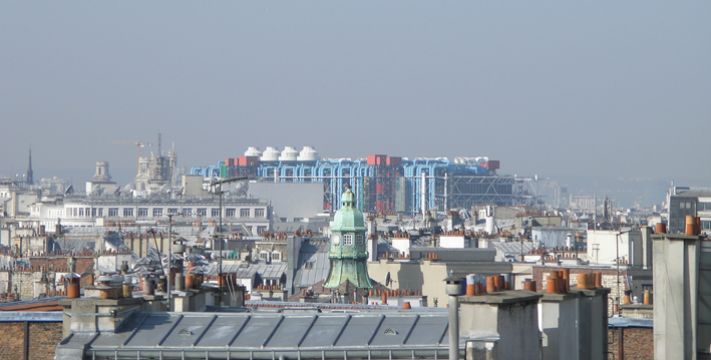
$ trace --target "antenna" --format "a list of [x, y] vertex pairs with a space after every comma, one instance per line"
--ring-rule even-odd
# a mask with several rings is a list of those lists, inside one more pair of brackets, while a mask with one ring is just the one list
[[162, 136], [160, 132], [159, 131], [157, 139], [158, 143], [157, 142], [158, 148], [158, 156], [162, 156]]

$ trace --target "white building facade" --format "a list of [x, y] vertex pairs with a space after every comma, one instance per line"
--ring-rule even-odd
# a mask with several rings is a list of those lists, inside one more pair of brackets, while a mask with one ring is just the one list
[[[78, 227], [109, 226], [113, 223], [120, 223], [124, 225], [151, 225], [161, 222], [167, 222], [169, 215], [173, 215], [174, 223], [199, 222], [207, 222], [216, 223], [220, 216], [220, 210], [218, 198], [182, 199], [98, 198], [78, 197], [52, 202], [40, 202], [31, 206], [30, 218], [45, 226], [48, 231], [53, 231], [59, 220], [64, 227]], [[259, 199], [227, 198], [223, 200], [223, 225], [228, 226], [241, 225], [249, 234], [256, 235], [266, 231], [271, 231], [272, 217], [271, 205]]]

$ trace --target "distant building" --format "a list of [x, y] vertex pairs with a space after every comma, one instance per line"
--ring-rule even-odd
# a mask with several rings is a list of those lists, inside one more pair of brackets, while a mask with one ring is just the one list
[[103, 196], [108, 195], [113, 196], [118, 189], [118, 185], [113, 181], [109, 172], [109, 163], [105, 161], [97, 161], [96, 164], [95, 175], [90, 180], [86, 182], [86, 196]]
[[711, 234], [711, 190], [692, 189], [676, 187], [672, 189], [668, 195], [667, 203], [668, 205], [668, 233], [684, 233], [685, 229], [685, 219], [687, 215], [696, 216], [701, 217], [701, 232]]
[[644, 238], [642, 231], [638, 228], [630, 228], [619, 230], [587, 230], [587, 256], [590, 262], [594, 264], [602, 264], [611, 265], [616, 264], [618, 260], [622, 265], [640, 266], [651, 263], [647, 257], [651, 257], [651, 239], [646, 232]]
[[359, 209], [370, 212], [385, 213], [420, 213], [424, 210], [445, 211], [452, 208], [468, 208], [477, 204], [511, 205], [531, 203], [532, 197], [525, 190], [522, 179], [512, 176], [496, 174], [501, 162], [484, 157], [457, 157], [451, 160], [445, 157], [412, 159], [381, 154], [371, 154], [361, 160], [348, 158], [330, 159], [321, 158], [313, 148], [306, 146], [300, 151], [288, 145], [281, 151], [269, 146], [263, 151], [251, 146], [242, 156], [230, 157], [211, 166], [199, 166], [191, 168], [191, 174], [213, 177], [249, 176], [264, 181], [271, 181], [275, 183], [320, 183], [323, 187], [322, 208], [331, 212], [339, 208], [341, 191], [344, 185], [349, 184], [358, 202]]
[[595, 213], [597, 205], [597, 200], [595, 196], [589, 195], [570, 195], [569, 206], [570, 210], [577, 210], [590, 213]]
[[163, 191], [176, 183], [177, 175], [177, 155], [175, 149], [171, 149], [166, 157], [160, 152], [156, 155], [152, 153], [147, 156], [138, 156], [138, 162], [137, 173], [135, 180], [135, 190], [137, 196], [144, 196]]
[[[31, 218], [48, 229], [53, 229], [59, 219], [64, 227], [112, 226], [120, 223], [124, 226], [149, 225], [159, 222], [166, 223], [168, 215], [173, 215], [176, 223], [191, 223], [195, 221], [217, 222], [220, 214], [219, 202], [217, 198], [183, 198], [179, 199], [159, 198], [142, 199], [138, 198], [113, 196], [105, 198], [77, 197], [67, 197], [61, 201], [51, 202], [39, 202], [31, 206]], [[226, 197], [223, 203], [223, 223], [227, 226], [237, 226], [242, 228], [246, 233], [256, 235], [272, 229], [271, 206], [262, 200]]]
[[577, 229], [562, 227], [546, 227], [538, 226], [532, 228], [532, 240], [534, 244], [548, 249], [559, 248], [575, 248], [576, 242], [576, 235]]

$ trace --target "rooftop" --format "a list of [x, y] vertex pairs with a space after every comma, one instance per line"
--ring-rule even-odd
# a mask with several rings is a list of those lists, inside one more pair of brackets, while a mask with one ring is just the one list
[[118, 356], [159, 357], [177, 353], [187, 357], [228, 356], [234, 358], [270, 358], [282, 356], [289, 358], [300, 358], [325, 353], [327, 358], [336, 355], [342, 358], [357, 356], [384, 358], [427, 358], [446, 357], [448, 323], [446, 313], [419, 313], [410, 311], [405, 312], [349, 313], [309, 314], [251, 313], [136, 313], [117, 333], [73, 333], [59, 344], [57, 355], [60, 360], [81, 351], [87, 356]]

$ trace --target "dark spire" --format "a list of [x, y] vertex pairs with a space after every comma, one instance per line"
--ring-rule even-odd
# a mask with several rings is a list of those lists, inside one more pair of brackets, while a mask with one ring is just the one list
[[31, 147], [30, 145], [29, 152], [29, 157], [28, 166], [26, 174], [26, 179], [25, 179], [27, 184], [32, 185], [34, 184], [33, 175], [32, 160], [32, 156]]

